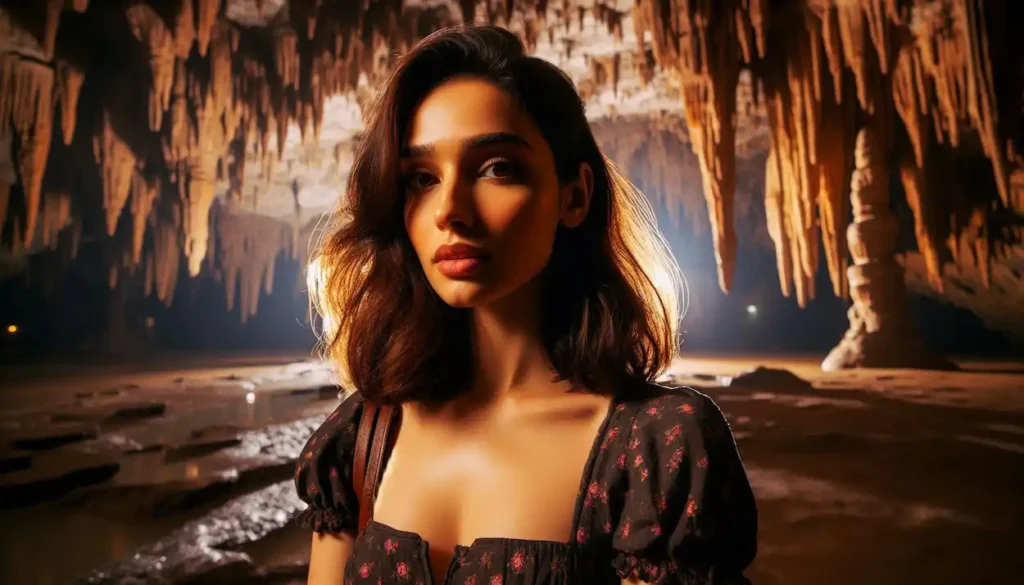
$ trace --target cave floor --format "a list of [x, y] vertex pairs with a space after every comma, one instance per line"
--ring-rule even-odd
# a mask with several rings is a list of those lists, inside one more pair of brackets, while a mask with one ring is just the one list
[[[307, 436], [338, 400], [326, 368], [287, 356], [193, 361], [181, 356], [142, 367], [83, 365], [34, 372], [1, 370], [0, 412], [0, 583], [52, 585], [83, 579], [96, 583], [140, 582], [303, 583], [309, 535], [289, 521], [302, 506], [290, 486], [291, 463]], [[826, 374], [817, 370], [818, 359], [696, 356], [677, 360], [673, 380], [701, 389], [716, 399], [730, 421], [758, 499], [760, 518], [759, 556], [747, 574], [755, 585], [972, 584], [1019, 582], [1024, 571], [1024, 503], [1024, 363], [963, 362], [961, 372], [861, 371]], [[753, 375], [740, 375], [760, 364], [772, 369]]]

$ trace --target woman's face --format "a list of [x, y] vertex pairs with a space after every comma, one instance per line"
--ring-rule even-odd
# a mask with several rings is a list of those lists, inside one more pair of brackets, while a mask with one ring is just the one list
[[592, 181], [589, 167], [582, 165], [579, 179], [569, 184], [559, 184], [552, 151], [528, 115], [500, 88], [479, 78], [456, 78], [436, 88], [421, 103], [413, 116], [401, 157], [403, 184], [406, 191], [405, 227], [431, 287], [452, 307], [477, 307], [494, 302], [534, 279], [549, 261], [558, 224], [573, 228], [582, 222], [589, 204]]

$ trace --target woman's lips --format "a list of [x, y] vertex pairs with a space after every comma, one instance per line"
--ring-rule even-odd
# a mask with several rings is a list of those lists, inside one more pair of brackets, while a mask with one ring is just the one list
[[478, 272], [488, 259], [484, 257], [465, 257], [438, 261], [436, 264], [440, 272], [447, 277], [452, 278], [466, 278], [472, 276]]

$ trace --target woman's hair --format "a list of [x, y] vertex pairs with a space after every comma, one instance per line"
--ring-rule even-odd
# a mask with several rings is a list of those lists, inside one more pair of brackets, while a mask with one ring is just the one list
[[334, 210], [309, 267], [309, 289], [313, 305], [322, 317], [321, 353], [336, 367], [344, 384], [354, 387], [371, 400], [383, 403], [444, 400], [466, 389], [470, 381], [471, 345], [468, 310], [449, 307], [431, 288], [405, 230], [400, 155], [416, 107], [435, 87], [456, 76], [477, 76], [505, 90], [531, 118], [552, 150], [559, 180], [576, 180], [582, 162], [589, 164], [594, 176], [591, 207], [583, 223], [574, 229], [558, 228], [551, 258], [544, 272], [542, 332], [548, 356], [559, 376], [594, 392], [614, 392], [627, 382], [652, 380], [669, 365], [675, 354], [679, 313], [680, 273], [646, 199], [599, 150], [585, 115], [585, 108], [571, 80], [553, 64], [527, 55], [520, 40], [512, 32], [496, 27], [463, 26], [441, 30], [423, 39], [399, 60], [381, 86], [355, 153], [346, 194]]

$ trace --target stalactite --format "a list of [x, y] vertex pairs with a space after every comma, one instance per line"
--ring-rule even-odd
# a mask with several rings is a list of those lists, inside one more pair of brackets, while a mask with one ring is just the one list
[[188, 59], [192, 46], [195, 41], [196, 35], [195, 24], [193, 12], [193, 0], [178, 0], [178, 10], [176, 14], [174, 35], [175, 41], [176, 53], [177, 59]]
[[788, 20], [802, 20], [803, 26], [772, 34], [768, 53], [784, 57], [764, 64], [761, 73], [771, 132], [771, 155], [766, 176], [774, 192], [766, 194], [766, 207], [778, 258], [783, 291], [788, 294], [790, 278], [796, 287], [797, 301], [802, 306], [813, 294], [814, 275], [817, 271], [819, 229], [822, 237], [834, 293], [842, 297], [846, 292], [845, 267], [846, 248], [843, 233], [846, 224], [845, 203], [848, 192], [853, 146], [854, 95], [844, 96], [841, 84], [834, 84], [831, 92], [824, 87], [828, 84], [822, 58], [824, 53], [833, 70], [830, 42], [822, 31], [828, 30], [830, 15], [826, 12], [820, 16], [805, 8], [797, 8]]
[[100, 168], [103, 191], [103, 207], [105, 211], [106, 231], [109, 236], [113, 236], [116, 230], [119, 218], [131, 190], [133, 174], [137, 160], [134, 152], [116, 132], [113, 127], [111, 118], [114, 114], [106, 108], [102, 116], [102, 126], [98, 134], [93, 139], [93, 153], [96, 161]]
[[185, 235], [184, 253], [188, 261], [189, 276], [197, 276], [201, 270], [202, 263], [207, 254], [209, 229], [209, 213], [216, 190], [216, 180], [217, 154], [202, 152], [188, 158], [185, 163], [184, 212], [183, 228]]
[[1024, 211], [1024, 201], [1012, 202], [1009, 196], [1009, 170], [1007, 160], [1005, 128], [1000, 128], [992, 66], [993, 33], [1000, 39], [999, 26], [1005, 30], [1007, 23], [999, 21], [999, 11], [993, 6], [994, 17], [985, 18], [985, 0], [963, 0], [963, 1], [920, 6], [915, 12], [917, 27], [914, 32], [922, 67], [934, 83], [936, 103], [941, 118], [936, 119], [940, 141], [945, 136], [954, 147], [960, 143], [959, 126], [961, 121], [968, 121], [978, 133], [984, 151], [992, 163], [997, 188], [1005, 205]]
[[925, 167], [920, 164], [929, 159], [934, 163], [934, 153], [937, 149], [929, 149], [927, 159], [918, 160], [915, 156], [903, 156], [899, 162], [900, 175], [908, 205], [913, 213], [915, 234], [919, 250], [924, 258], [927, 271], [928, 282], [939, 292], [943, 290], [941, 242], [936, 240], [935, 233], [936, 223], [941, 223], [941, 217], [936, 217], [937, 205], [930, 200], [935, 185], [934, 179], [939, 169], [933, 168], [934, 164]]
[[[592, 48], [588, 36], [610, 34], [616, 51], [587, 57], [590, 74], [577, 82], [584, 97], [595, 96], [609, 86], [618, 95], [621, 75], [636, 75], [643, 84], [666, 79], [683, 100], [688, 130], [675, 137], [672, 129], [652, 125], [637, 144], [621, 141], [644, 189], [663, 201], [673, 220], [694, 217], [696, 189], [671, 189], [700, 171], [703, 197], [717, 255], [720, 288], [730, 287], [736, 242], [734, 226], [737, 157], [772, 152], [765, 170], [765, 208], [780, 270], [780, 284], [802, 304], [812, 295], [820, 237], [835, 293], [845, 294], [845, 206], [852, 158], [852, 119], [858, 106], [871, 116], [887, 116], [893, 106], [907, 131], [908, 145], [897, 128], [892, 136], [893, 152], [916, 222], [918, 243], [933, 282], [940, 282], [945, 245], [959, 262], [976, 256], [983, 278], [991, 255], [1006, 249], [988, 229], [995, 207], [960, 205], [961, 194], [936, 190], [940, 180], [923, 171], [936, 160], [951, 160], [951, 147], [981, 148], [991, 163], [1003, 207], [1024, 210], [1024, 190], [1011, 188], [1009, 177], [1019, 163], [1019, 139], [1012, 135], [1020, 120], [1020, 96], [1006, 79], [1019, 49], [1005, 28], [1013, 9], [1005, 0], [866, 0], [787, 2], [765, 0], [637, 1], [631, 4], [636, 47], [620, 48], [624, 16], [620, 2], [563, 0], [549, 7], [545, 0], [489, 1], [477, 12], [478, 0], [460, 0], [462, 18], [503, 23], [522, 37], [529, 48], [547, 31], [550, 52], [568, 59]], [[128, 145], [145, 148], [144, 136], [118, 136], [136, 126], [103, 96], [82, 106], [91, 123], [103, 109], [95, 145], [103, 183], [107, 233], [115, 231], [127, 194], [132, 193], [132, 265], [139, 263], [143, 229], [131, 180], [138, 165], [168, 173], [152, 181], [174, 181], [183, 214], [175, 223], [185, 236], [180, 246], [192, 275], [217, 258], [209, 224], [213, 197], [225, 191], [235, 213], [245, 188], [246, 202], [256, 201], [275, 179], [275, 163], [319, 165], [318, 144], [326, 99], [348, 93], [363, 109], [397, 54], [408, 49], [421, 35], [461, 16], [447, 5], [296, 0], [262, 26], [229, 22], [221, 0], [176, 0], [157, 10], [154, 2], [128, 2], [123, 9], [130, 31], [150, 60], [148, 126], [162, 144], [162, 152], [132, 152]], [[13, 134], [20, 187], [6, 197], [26, 197], [3, 207], [29, 210], [17, 216], [19, 250], [32, 246], [35, 225], [48, 225], [49, 202], [40, 203], [55, 95], [61, 108], [62, 139], [70, 145], [74, 136], [79, 92], [92, 63], [66, 52], [65, 35], [79, 34], [82, 17], [60, 19], [60, 7], [84, 11], [84, 0], [46, 0], [30, 35], [38, 45], [30, 58], [12, 53], [0, 54], [0, 134]], [[764, 106], [771, 140], [736, 138], [736, 125], [756, 118], [735, 107], [741, 62], [764, 89]], [[256, 304], [255, 276], [240, 273], [244, 308]], [[336, 148], [333, 175], [344, 178], [349, 156]], [[303, 148], [286, 150], [291, 124], [299, 125]], [[261, 273], [264, 287], [273, 281], [273, 265], [265, 261]], [[260, 174], [266, 185], [244, 183]], [[620, 62], [623, 49], [631, 52], [624, 67]], [[696, 158], [679, 151], [688, 143]], [[636, 81], [620, 84], [632, 93]], [[363, 74], [370, 87], [358, 86]]]
[[834, 97], [837, 102], [841, 101], [843, 92], [843, 48], [839, 26], [837, 8], [829, 4], [825, 4], [822, 8], [821, 20], [822, 24], [822, 30], [821, 37], [825, 56], [828, 62], [828, 66], [833, 85]]
[[865, 29], [864, 16], [860, 5], [852, 2], [836, 6], [838, 24], [845, 60], [849, 68], [853, 71], [856, 83], [858, 99], [862, 108], [869, 113], [873, 113], [875, 93], [872, 86], [876, 83], [870, 58], [868, 33]]
[[147, 47], [151, 76], [151, 83], [149, 92], [148, 117], [150, 131], [160, 131], [163, 114], [169, 108], [175, 70], [175, 38], [159, 14], [146, 4], [134, 4], [126, 9], [126, 16], [134, 36]]
[[156, 201], [159, 197], [160, 185], [158, 180], [147, 179], [141, 173], [135, 172], [132, 179], [130, 209], [132, 217], [132, 227], [131, 268], [137, 266], [142, 260], [142, 256], [145, 233], [151, 212]]
[[790, 245], [791, 240], [784, 201], [785, 197], [776, 153], [771, 149], [766, 163], [765, 190], [765, 205], [766, 217], [769, 234], [775, 245], [778, 275], [782, 294], [788, 298], [791, 294], [794, 275]]
[[[54, 70], [47, 65], [9, 53], [0, 54], [0, 122], [0, 138], [7, 136], [9, 129], [13, 129], [17, 147], [17, 158], [15, 162], [25, 199], [25, 222], [22, 240], [27, 247], [32, 243], [42, 197], [42, 183], [51, 142], [53, 110], [52, 104], [54, 80]], [[11, 120], [11, 127], [7, 125], [6, 120]]]
[[280, 77], [284, 87], [290, 87], [298, 89], [300, 69], [298, 52], [297, 48], [298, 36], [287, 24], [274, 27], [273, 34], [273, 48], [277, 73]]
[[[731, 288], [736, 249], [736, 239], [733, 223], [733, 201], [735, 190], [735, 89], [739, 74], [738, 58], [730, 32], [719, 25], [717, 39], [701, 39], [700, 54], [716, 60], [714, 64], [700, 64], [689, 71], [696, 77], [684, 83], [683, 96], [693, 149], [701, 165], [704, 193], [710, 215], [720, 288], [726, 292]], [[683, 57], [683, 63], [698, 56]]]
[[221, 0], [196, 0], [196, 8], [198, 13], [196, 19], [196, 42], [198, 51], [201, 56], [206, 56], [220, 9]]
[[736, 20], [737, 38], [745, 63], [751, 63], [755, 55], [754, 50], [756, 48], [756, 56], [763, 58], [765, 54], [765, 32], [767, 27], [769, 12], [769, 0], [742, 0], [741, 4], [732, 9]]
[[217, 250], [217, 261], [225, 280], [226, 303], [229, 311], [234, 309], [237, 292], [241, 322], [244, 323], [257, 312], [261, 288], [267, 295], [272, 292], [274, 268], [277, 256], [291, 247], [292, 233], [291, 227], [275, 219], [258, 215], [226, 214], [218, 218], [219, 243]]
[[58, 75], [57, 80], [58, 87], [57, 91], [62, 114], [61, 123], [63, 141], [66, 146], [71, 144], [76, 124], [78, 99], [85, 74], [83, 70], [65, 61], [58, 61], [57, 68]]
[[[853, 153], [855, 142], [855, 101], [851, 88], [838, 104], [827, 92], [822, 96], [820, 126], [818, 132], [816, 169], [811, 172], [818, 172], [818, 194], [811, 193], [818, 206], [818, 217], [827, 266], [834, 294], [844, 298], [848, 295], [847, 268], [847, 244], [845, 231], [848, 223], [847, 207], [850, 191], [850, 179], [853, 168]], [[809, 273], [808, 278], [813, 282], [814, 273]]]
[[47, 61], [53, 59], [56, 42], [57, 34], [59, 27], [61, 11], [65, 0], [46, 0], [46, 13], [42, 47], [43, 45], [44, 56]]
[[176, 61], [175, 75], [172, 87], [172, 96], [168, 113], [170, 117], [169, 130], [162, 135], [162, 147], [164, 159], [170, 171], [170, 177], [173, 182], [178, 182], [177, 171], [180, 163], [188, 156], [189, 150], [191, 119], [187, 90], [188, 78], [184, 61], [180, 59]]
[[42, 245], [52, 250], [57, 247], [59, 234], [68, 224], [71, 218], [71, 202], [70, 197], [67, 193], [47, 192], [43, 201], [42, 227], [41, 240]]
[[153, 266], [152, 274], [153, 280], [153, 288], [156, 293], [157, 298], [169, 307], [173, 302], [180, 267], [181, 253], [179, 242], [180, 234], [178, 222], [160, 218], [153, 224], [153, 253], [151, 261]]
[[[213, 36], [210, 42], [210, 89], [215, 109], [221, 112], [226, 112], [233, 106], [234, 94], [234, 78], [232, 68], [232, 38], [236, 34], [230, 24], [222, 21], [214, 27]], [[230, 136], [234, 134], [234, 128], [228, 127], [226, 133]]]

